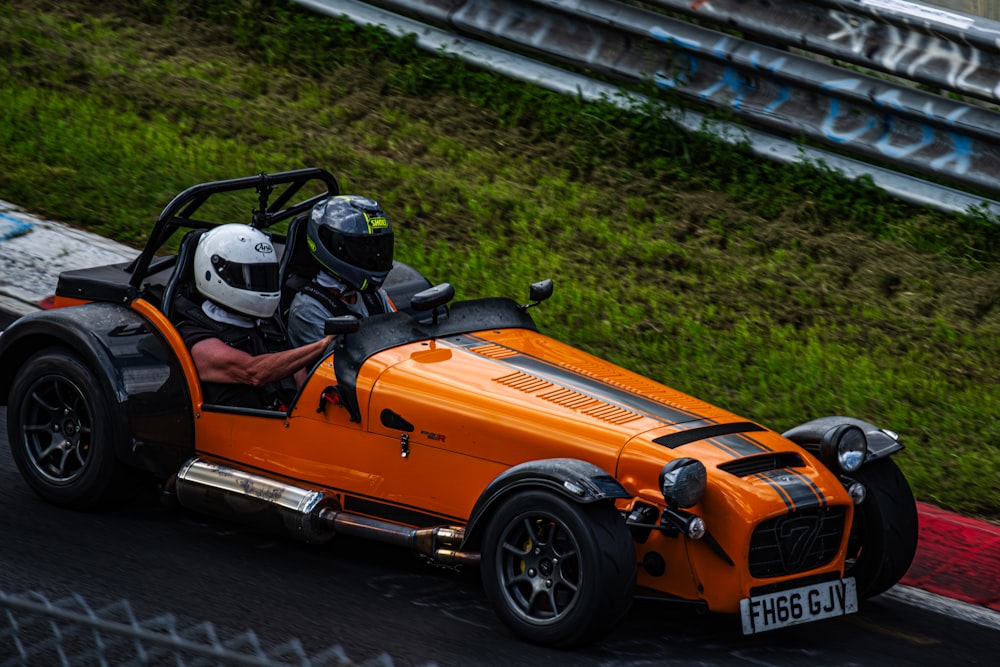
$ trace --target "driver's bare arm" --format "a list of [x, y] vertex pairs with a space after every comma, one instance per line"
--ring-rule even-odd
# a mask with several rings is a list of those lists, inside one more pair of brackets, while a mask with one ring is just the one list
[[294, 375], [300, 385], [304, 378], [303, 369], [317, 360], [332, 340], [332, 335], [312, 343], [288, 350], [254, 356], [225, 344], [222, 340], [215, 338], [208, 338], [198, 342], [190, 350], [202, 382], [212, 382], [245, 384], [257, 387]]

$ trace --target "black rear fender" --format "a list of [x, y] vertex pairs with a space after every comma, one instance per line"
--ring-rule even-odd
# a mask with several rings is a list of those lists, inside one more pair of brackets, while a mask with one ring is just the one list
[[20, 369], [35, 353], [47, 348], [57, 348], [78, 356], [96, 375], [113, 408], [118, 457], [125, 464], [146, 470], [163, 477], [173, 473], [193, 453], [194, 443], [191, 400], [183, 370], [171, 347], [146, 319], [126, 306], [113, 303], [89, 303], [84, 305], [33, 313], [19, 319], [0, 335], [0, 404], [7, 405], [12, 383]]

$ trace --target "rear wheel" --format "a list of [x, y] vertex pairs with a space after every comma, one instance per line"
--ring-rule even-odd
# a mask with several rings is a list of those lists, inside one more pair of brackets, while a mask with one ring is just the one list
[[610, 631], [629, 609], [633, 596], [636, 566], [632, 539], [620, 514], [608, 502], [580, 505], [553, 494], [540, 491], [530, 491], [518, 494], [505, 501], [493, 518], [486, 532], [482, 557], [482, 574], [485, 590], [498, 616], [515, 634], [528, 641], [553, 647], [568, 647], [593, 641]]
[[859, 598], [869, 598], [888, 590], [904, 576], [914, 557], [918, 538], [918, 517], [914, 497], [903, 474], [891, 459], [883, 459], [864, 466], [854, 477], [866, 486], [867, 494], [865, 501], [857, 507], [849, 541], [845, 576], [855, 577]]
[[105, 502], [116, 489], [116, 481], [122, 471], [116, 458], [109, 404], [95, 375], [76, 355], [57, 349], [46, 349], [32, 356], [19, 370], [12, 386], [8, 406], [8, 438], [13, 458], [23, 478], [41, 498], [56, 505], [79, 509], [89, 509]]

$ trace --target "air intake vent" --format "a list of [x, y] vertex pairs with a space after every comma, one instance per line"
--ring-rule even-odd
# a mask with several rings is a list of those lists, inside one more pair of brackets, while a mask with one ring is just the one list
[[735, 423], [713, 424], [680, 431], [656, 438], [652, 441], [667, 448], [673, 449], [692, 442], [729, 435], [764, 431], [764, 427], [748, 422], [733, 422]]
[[776, 452], [743, 458], [718, 465], [719, 469], [739, 477], [745, 477], [764, 472], [788, 468], [805, 467], [805, 463], [798, 453], [790, 452]]

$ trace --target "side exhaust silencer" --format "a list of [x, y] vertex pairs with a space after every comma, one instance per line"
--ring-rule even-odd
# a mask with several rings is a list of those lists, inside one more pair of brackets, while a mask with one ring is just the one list
[[195, 458], [187, 462], [177, 475], [176, 492], [179, 504], [191, 510], [242, 523], [264, 530], [282, 532], [307, 543], [326, 543], [338, 533], [360, 537], [398, 546], [406, 547], [437, 562], [448, 564], [474, 564], [479, 562], [479, 554], [458, 551], [465, 535], [462, 527], [444, 526], [417, 529], [342, 511], [336, 499], [325, 496], [322, 492], [303, 488], [267, 477], [216, 463]]
[[195, 458], [187, 462], [177, 475], [176, 490], [178, 502], [186, 508], [223, 519], [236, 521], [265, 531], [282, 532], [307, 543], [326, 543], [334, 537], [334, 531], [317, 518], [319, 511], [337, 504], [318, 491], [301, 488], [259, 475]]

